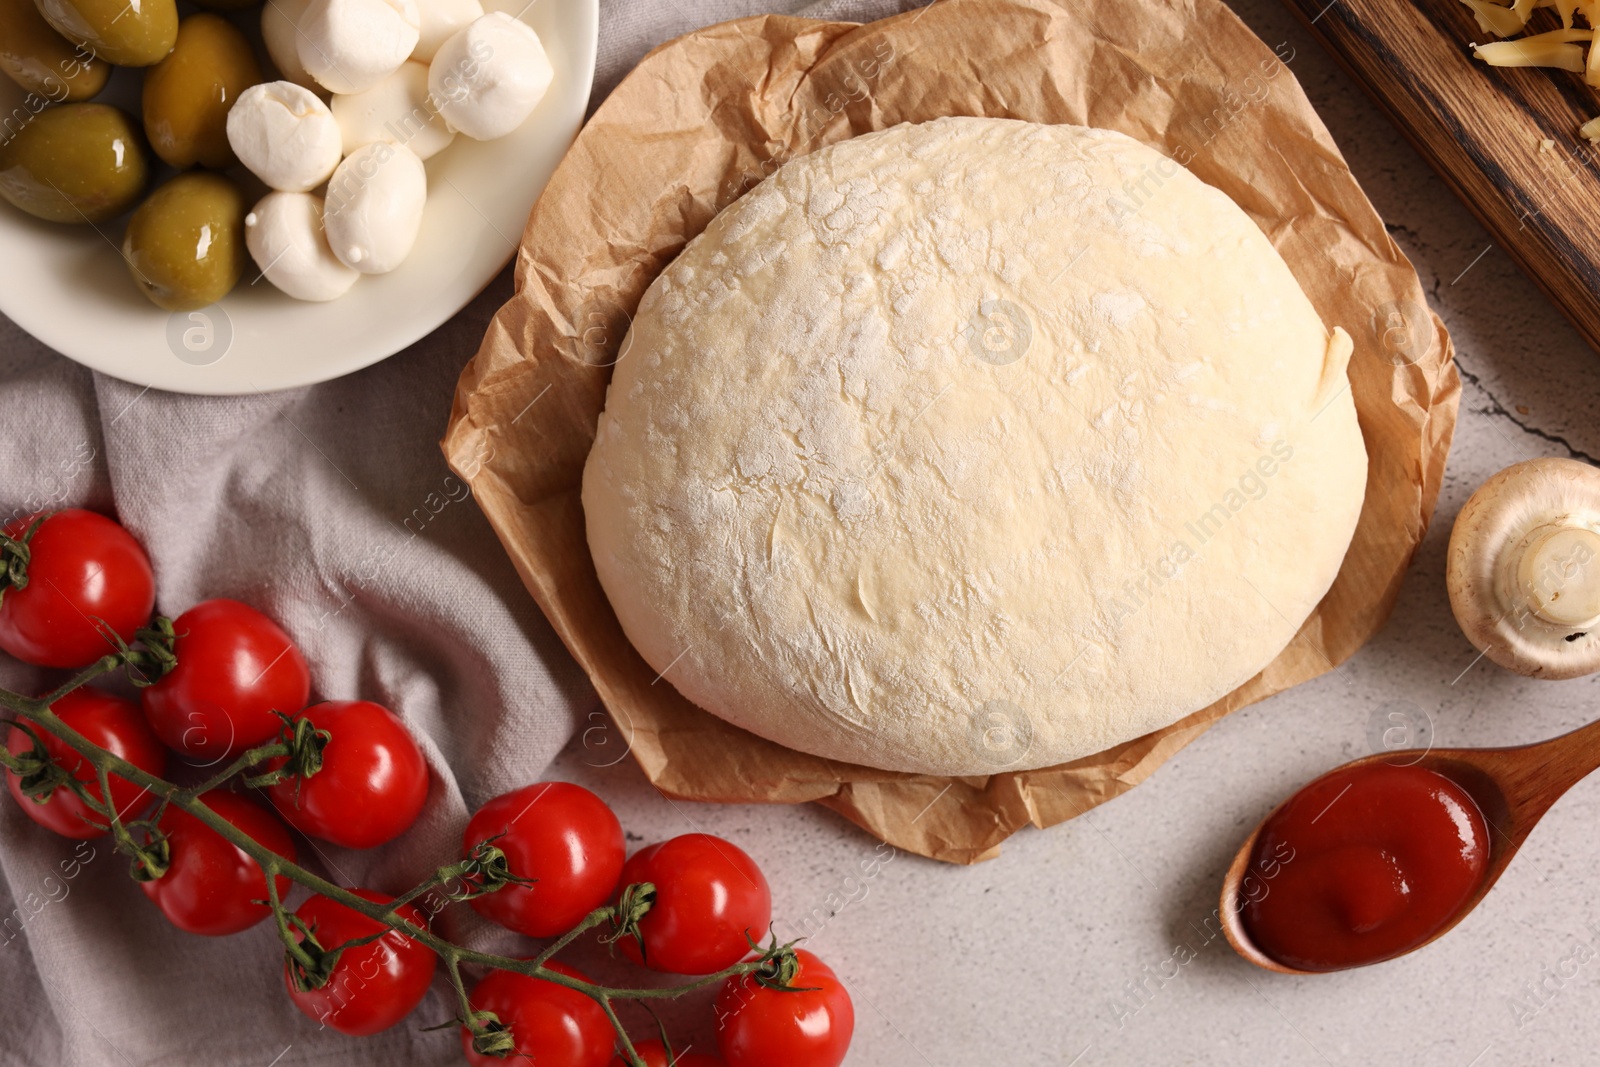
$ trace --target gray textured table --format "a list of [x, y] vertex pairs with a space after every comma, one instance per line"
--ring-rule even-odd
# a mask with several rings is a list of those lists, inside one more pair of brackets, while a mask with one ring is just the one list
[[[865, 1067], [1140, 1064], [1315, 1065], [1402, 1062], [1435, 1067], [1587, 1063], [1600, 1036], [1600, 905], [1585, 888], [1600, 868], [1600, 781], [1579, 786], [1549, 815], [1487, 903], [1445, 940], [1416, 955], [1377, 968], [1306, 980], [1259, 973], [1205, 932], [1223, 870], [1244, 833], [1286, 793], [1332, 765], [1374, 749], [1373, 723], [1393, 710], [1431, 723], [1438, 745], [1527, 742], [1575, 727], [1600, 711], [1600, 679], [1535, 684], [1479, 661], [1450, 618], [1442, 578], [1449, 524], [1471, 489], [1502, 466], [1537, 455], [1600, 456], [1600, 356], [1588, 350], [1277, 0], [1237, 0], [1236, 8], [1270, 45], [1287, 44], [1297, 74], [1452, 330], [1465, 383], [1460, 426], [1434, 526], [1417, 558], [1392, 623], [1340, 671], [1225, 719], [1134, 792], [1054, 830], [1018, 834], [998, 861], [962, 870], [899, 855], [867, 883], [858, 872], [877, 844], [823, 809], [686, 806], [663, 801], [619, 752], [624, 740], [606, 728], [583, 733], [561, 753], [549, 774], [582, 782], [612, 800], [636, 844], [692, 830], [723, 834], [759, 857], [773, 884], [779, 934], [805, 934], [851, 985], [859, 1021], [851, 1063]], [[237, 1063], [455, 1063], [449, 1037], [366, 1045], [296, 1033], [297, 1016], [271, 991], [238, 1008], [292, 1045], [239, 1047]], [[626, 51], [707, 20], [760, 9], [759, 2], [608, 5], [605, 32]], [[216, 982], [262, 989], [231, 972], [259, 966], [247, 956], [271, 950], [270, 933], [258, 929], [202, 966], [154, 966], [155, 981], [178, 997]], [[132, 1022], [83, 1044], [103, 1063], [188, 1063], [137, 1051], [152, 1046]], [[7, 1032], [19, 1033], [15, 1012], [52, 1010], [69, 1022], [74, 990], [38, 990], [12, 972]], [[674, 1030], [704, 1048], [712, 1035], [703, 1002], [667, 1013]], [[504, 289], [500, 285], [449, 329], [462, 353]], [[103, 894], [78, 890], [59, 909], [103, 907]], [[0, 1049], [0, 1064], [56, 1062]], [[230, 1027], [215, 1015], [191, 1023], [203, 1032]], [[449, 1014], [437, 998], [422, 1009], [433, 1020]], [[607, 974], [606, 961], [580, 954], [576, 961]], [[586, 701], [569, 681], [579, 727]]]

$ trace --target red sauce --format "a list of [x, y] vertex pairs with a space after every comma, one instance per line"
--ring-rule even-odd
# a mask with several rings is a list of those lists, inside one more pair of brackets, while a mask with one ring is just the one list
[[1379, 962], [1414, 949], [1451, 920], [1481, 881], [1488, 861], [1488, 836], [1484, 818], [1469, 795], [1451, 780], [1424, 768], [1378, 763], [1332, 772], [1296, 793], [1263, 827], [1242, 889], [1242, 919], [1253, 943], [1277, 962], [1305, 971], [1329, 971]]

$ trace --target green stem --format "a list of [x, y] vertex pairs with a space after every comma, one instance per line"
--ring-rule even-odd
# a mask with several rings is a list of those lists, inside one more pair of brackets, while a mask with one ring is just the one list
[[135, 842], [127, 829], [117, 808], [112, 792], [109, 772], [104, 766], [96, 766], [97, 781], [100, 792], [100, 807], [107, 820], [108, 828], [119, 849], [127, 854], [143, 857], [143, 849]]
[[294, 936], [277, 885], [278, 870], [276, 861], [270, 861], [262, 865], [266, 881], [270, 905], [280, 938], [290, 956], [307, 971], [314, 969], [316, 964], [299, 939]]
[[[446, 885], [453, 880], [475, 872], [478, 866], [476, 861], [469, 859], [437, 869], [431, 877], [390, 902], [389, 907], [396, 910], [415, 901], [432, 890]], [[446, 892], [447, 903], [451, 898]]]
[[[58, 699], [79, 688], [96, 678], [122, 668], [128, 661], [128, 653], [115, 653], [102, 657], [93, 664], [83, 669], [61, 686], [36, 700], [46, 706], [55, 703]], [[16, 694], [5, 694], [12, 697]]]
[[436, 875], [391, 901], [390, 907], [396, 909], [412, 903], [417, 899], [444, 882], [437, 873]]
[[474, 1013], [466, 987], [460, 971], [459, 959], [456, 953], [450, 952], [443, 955], [452, 985], [456, 991], [461, 1017], [464, 1024], [471, 1020]]
[[289, 755], [290, 748], [277, 740], [267, 744], [248, 750], [221, 771], [201, 783], [182, 790], [181, 795], [193, 799], [221, 786], [247, 769], [274, 758]]
[[545, 948], [533, 961], [535, 965], [541, 967], [557, 954], [584, 933], [610, 920], [615, 913], [612, 907], [602, 907], [591, 912], [575, 927]]
[[629, 1064], [633, 1067], [646, 1067], [645, 1062], [632, 1043], [627, 1031], [614, 1009], [609, 997], [600, 997], [599, 1002], [613, 1026], [619, 1036], [623, 1054]]

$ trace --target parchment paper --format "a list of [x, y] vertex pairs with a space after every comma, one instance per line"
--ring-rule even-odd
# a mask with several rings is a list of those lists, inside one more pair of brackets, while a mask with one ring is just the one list
[[[997, 855], [1002, 841], [1025, 824], [1049, 827], [1128, 790], [1222, 715], [1325, 672], [1351, 655], [1386, 619], [1433, 510], [1454, 425], [1459, 389], [1448, 335], [1427, 307], [1415, 273], [1389, 237], [1290, 73], [1293, 51], [1269, 49], [1217, 0], [938, 0], [929, 7], [865, 26], [771, 16], [724, 22], [652, 51], [592, 117], [534, 208], [517, 258], [517, 295], [502, 308], [460, 380], [444, 449], [451, 466], [468, 481], [529, 589], [590, 677], [651, 782], [671, 797], [724, 802], [820, 802], [896, 847], [965, 864]], [[800, 754], [736, 729], [686, 701], [630, 647], [597, 581], [587, 549], [579, 493], [581, 472], [632, 310], [656, 274], [726, 205], [789, 159], [859, 133], [946, 115], [980, 115], [1116, 128], [1164, 151], [1239, 203], [1273, 240], [1327, 323], [1343, 325], [1355, 341], [1351, 383], [1371, 459], [1366, 506], [1335, 586], [1289, 646], [1266, 670], [1221, 701], [1165, 729], [1073, 763], [1041, 770], [952, 780], [879, 771]]]

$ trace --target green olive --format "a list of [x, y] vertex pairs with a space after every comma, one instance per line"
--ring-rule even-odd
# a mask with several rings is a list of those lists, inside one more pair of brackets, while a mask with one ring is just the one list
[[107, 104], [75, 103], [46, 109], [28, 119], [13, 133], [8, 126], [0, 143], [0, 195], [22, 210], [49, 221], [75, 223], [105, 221], [123, 213], [137, 201], [147, 183], [148, 165], [138, 128], [131, 116]]
[[193, 0], [195, 6], [211, 11], [226, 12], [242, 11], [261, 6], [263, 0]]
[[141, 290], [156, 305], [169, 311], [196, 310], [221, 300], [237, 283], [245, 263], [244, 219], [247, 207], [243, 192], [227, 178], [204, 171], [193, 171], [178, 175], [154, 191], [132, 215], [123, 244], [124, 255]]
[[110, 76], [110, 65], [92, 55], [88, 50], [75, 46], [51, 28], [39, 13], [32, 0], [0, 0], [0, 69], [25, 89], [54, 102], [76, 101], [91, 98], [102, 90]]
[[199, 13], [182, 20], [173, 51], [144, 74], [142, 105], [145, 133], [154, 152], [167, 163], [180, 169], [199, 164], [216, 169], [226, 168], [237, 161], [227, 139], [226, 115], [241, 92], [262, 80], [262, 73], [247, 39], [241, 31], [219, 15]]
[[157, 63], [171, 51], [177, 37], [178, 17], [174, 0], [34, 0], [39, 13], [60, 34], [110, 64], [121, 66], [147, 66]]

